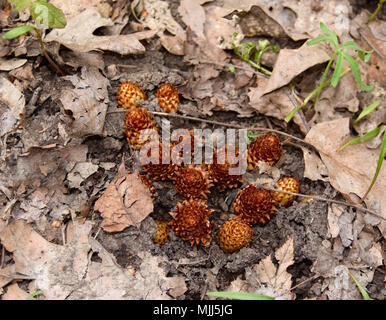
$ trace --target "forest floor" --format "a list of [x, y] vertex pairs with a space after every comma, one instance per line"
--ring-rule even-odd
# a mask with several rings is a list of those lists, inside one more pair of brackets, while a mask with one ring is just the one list
[[[63, 10], [67, 19], [67, 28], [51, 31], [45, 37], [48, 51], [67, 73], [63, 76], [58, 75], [40, 54], [38, 41], [29, 33], [14, 40], [0, 40], [0, 299], [26, 299], [35, 296], [39, 299], [212, 299], [205, 294], [215, 291], [244, 291], [261, 293], [280, 299], [363, 299], [350, 273], [359, 281], [373, 299], [385, 300], [386, 168], [382, 167], [376, 183], [362, 205], [359, 201], [370, 184], [376, 169], [383, 131], [371, 141], [351, 146], [340, 152], [338, 148], [350, 139], [385, 123], [386, 46], [385, 9], [372, 24], [365, 24], [378, 1], [274, 1], [237, 1], [238, 8], [230, 1], [145, 0], [132, 2], [95, 0], [73, 1], [56, 0], [51, 2]], [[154, 94], [158, 86], [166, 82], [178, 87], [180, 99], [178, 117], [153, 115], [159, 126], [164, 119], [170, 121], [171, 128], [226, 129], [220, 123], [248, 128], [254, 126], [277, 130], [292, 136], [280, 135], [284, 152], [275, 167], [262, 166], [245, 174], [239, 187], [222, 192], [212, 187], [207, 204], [213, 211], [211, 222], [216, 226], [210, 246], [194, 246], [170, 233], [170, 240], [161, 246], [153, 242], [158, 221], [171, 219], [170, 213], [183, 198], [176, 191], [172, 182], [154, 182], [156, 194], [146, 192], [136, 174], [140, 170], [137, 153], [130, 146], [125, 135], [124, 114], [117, 104], [117, 89], [120, 83], [128, 80], [136, 82], [145, 90], [148, 99], [140, 105], [151, 111], [160, 111]], [[299, 197], [289, 208], [278, 207], [276, 214], [264, 225], [254, 225], [251, 244], [234, 253], [224, 253], [215, 241], [220, 225], [234, 215], [233, 203], [238, 191], [250, 183], [272, 187], [283, 176], [296, 177], [300, 182], [300, 193], [316, 197]], [[341, 42], [352, 39], [365, 49], [374, 51], [368, 64], [358, 60], [364, 84], [374, 83], [375, 89], [368, 93], [360, 89], [352, 73], [344, 75], [336, 88], [329, 87], [323, 90], [317, 105], [310, 103], [288, 123], [283, 120], [286, 115], [319, 84], [332, 51], [327, 45], [309, 47], [304, 42], [320, 35], [319, 20], [337, 33]], [[273, 73], [269, 76], [261, 73], [236, 55], [229, 43], [235, 31], [239, 40], [256, 42], [264, 38], [280, 47], [279, 53], [269, 50], [263, 55], [262, 65]], [[0, 15], [0, 30], [5, 30], [30, 20], [29, 14], [11, 12], [3, 0]], [[380, 106], [356, 126], [352, 124], [361, 111], [375, 100], [381, 100]]]

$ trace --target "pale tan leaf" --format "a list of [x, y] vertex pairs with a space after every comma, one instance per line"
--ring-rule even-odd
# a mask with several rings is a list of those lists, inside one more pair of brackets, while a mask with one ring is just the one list
[[109, 85], [109, 81], [100, 73], [96, 67], [83, 67], [81, 75], [74, 75], [66, 77], [66, 79], [71, 81], [75, 87], [74, 89], [65, 88], [62, 92], [60, 100], [66, 110], [71, 110], [74, 118], [73, 127], [73, 133], [81, 137], [85, 136], [102, 134], [107, 110], [108, 101], [109, 101], [107, 88]]
[[[365, 194], [371, 182], [375, 172], [379, 155], [379, 150], [370, 150], [363, 144], [359, 144], [348, 147], [342, 151], [338, 151], [339, 147], [352, 138], [349, 126], [349, 117], [335, 120], [318, 124], [311, 128], [306, 137], [305, 141], [312, 144], [319, 152], [322, 160], [327, 168], [331, 185], [349, 199], [351, 199], [351, 194], [361, 197]], [[386, 190], [386, 167], [382, 166], [377, 181], [369, 194], [365, 200], [368, 208], [373, 210], [386, 219], [386, 199], [384, 195], [384, 190]]]
[[145, 47], [138, 41], [141, 40], [151, 38], [156, 34], [156, 31], [151, 30], [125, 35], [97, 36], [92, 34], [95, 30], [101, 27], [114, 25], [111, 19], [103, 18], [95, 8], [91, 7], [68, 21], [67, 26], [63, 29], [54, 29], [46, 36], [45, 41], [48, 42], [55, 41], [74, 51], [81, 52], [88, 52], [94, 50], [102, 50], [116, 52], [123, 55], [132, 54], [143, 54], [145, 51]]
[[62, 10], [65, 15], [67, 19], [69, 19], [77, 15], [90, 7], [94, 7], [97, 8], [99, 4], [103, 2], [103, 0], [81, 0], [71, 1], [55, 0], [51, 0], [50, 3], [51, 3]]
[[293, 295], [290, 290], [292, 283], [292, 278], [291, 274], [287, 272], [287, 268], [294, 263], [294, 240], [291, 236], [281, 247], [276, 250], [275, 257], [278, 262], [278, 267], [273, 263], [271, 255], [268, 256], [252, 267], [246, 269], [245, 276], [246, 280], [242, 280], [238, 278], [232, 282], [228, 289], [231, 291], [237, 291], [252, 292], [275, 297], [277, 299], [292, 299]]
[[0, 78], [0, 102], [5, 104], [9, 108], [13, 115], [16, 119], [20, 120], [22, 115], [25, 113], [25, 97], [12, 83], [2, 76]]
[[325, 62], [329, 60], [329, 55], [323, 50], [318, 47], [309, 46], [305, 43], [299, 49], [284, 49], [280, 50], [279, 55], [277, 59], [271, 76], [262, 91], [262, 95], [266, 94], [286, 85], [298, 75], [302, 73], [306, 70], [314, 66]]
[[[184, 29], [175, 21], [170, 11], [168, 2], [164, 1], [156, 0], [145, 0], [144, 5], [147, 13], [143, 21], [144, 26], [156, 31], [161, 40], [161, 43], [170, 53], [178, 55], [184, 55], [184, 43], [186, 36]], [[167, 31], [170, 35], [165, 34]]]
[[[36, 233], [30, 225], [20, 220], [12, 223], [0, 233], [0, 239], [6, 250], [13, 254], [16, 271], [35, 280], [35, 288], [42, 290], [46, 299], [131, 299], [170, 299], [170, 295], [177, 298], [186, 291], [186, 285], [184, 280], [181, 276], [167, 277], [166, 272], [161, 265], [168, 262], [167, 257], [153, 256], [148, 252], [140, 252], [138, 255], [141, 260], [138, 270], [134, 273], [119, 266], [114, 257], [110, 254], [94, 239], [90, 235], [92, 224], [89, 220], [81, 225], [77, 223], [73, 224], [73, 235], [65, 246], [58, 245], [50, 243]], [[89, 259], [92, 252], [99, 257], [100, 261], [96, 262]]]
[[123, 164], [122, 163], [115, 178], [108, 186], [104, 193], [97, 201], [94, 208], [94, 209], [100, 211], [103, 218], [102, 228], [108, 232], [119, 232], [131, 225], [139, 227], [142, 220], [143, 220], [152, 212], [154, 207], [151, 194], [147, 186], [143, 184], [137, 173], [128, 174]]
[[24, 65], [27, 61], [27, 59], [19, 59], [15, 58], [11, 59], [6, 59], [0, 58], [0, 71], [10, 71], [20, 67]]
[[4, 300], [26, 300], [28, 296], [28, 293], [20, 288], [18, 284], [16, 283], [13, 284], [7, 287], [7, 289], [6, 293], [2, 295], [1, 299]]
[[324, 3], [311, 1], [285, 0], [278, 1], [264, 0], [254, 1], [256, 0], [241, 0], [237, 1], [231, 0], [224, 0], [224, 8], [228, 9], [230, 13], [235, 10], [244, 11], [249, 12], [253, 6], [258, 6], [270, 17], [280, 24], [285, 31], [287, 35], [296, 41], [320, 35], [319, 21], [323, 21], [327, 25], [336, 31], [339, 36], [345, 36], [348, 34], [350, 25], [349, 20], [349, 15], [351, 6], [348, 0], [332, 0], [328, 2], [328, 5], [324, 5]]

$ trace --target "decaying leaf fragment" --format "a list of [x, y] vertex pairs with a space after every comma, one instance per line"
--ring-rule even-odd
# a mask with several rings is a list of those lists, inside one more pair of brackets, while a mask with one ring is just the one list
[[113, 181], [109, 184], [102, 196], [96, 201], [94, 209], [100, 211], [103, 218], [102, 228], [108, 232], [117, 232], [121, 231], [127, 227], [132, 225], [138, 227], [143, 219], [145, 219], [153, 210], [153, 205], [152, 196], [150, 190], [142, 181], [135, 172], [128, 174], [123, 163], [119, 169], [117, 174]]
[[60, 100], [66, 110], [70, 110], [75, 119], [73, 123], [73, 133], [80, 136], [94, 135], [98, 135], [102, 134], [107, 110], [107, 105], [109, 100], [107, 88], [109, 84], [109, 82], [99, 71], [97, 67], [83, 67], [80, 75], [74, 75], [66, 77], [66, 79], [71, 81], [75, 88], [71, 89], [65, 88], [62, 92]]
[[[147, 13], [144, 19], [143, 24], [152, 30], [156, 31], [161, 41], [162, 46], [167, 50], [173, 54], [180, 55], [184, 55], [184, 44], [186, 37], [185, 31], [174, 19], [170, 11], [168, 2], [164, 1], [156, 0], [145, 0], [144, 3], [145, 9]], [[172, 34], [168, 35], [167, 33]]]
[[[113, 256], [103, 248], [103, 246], [90, 235], [92, 224], [89, 220], [82, 225], [75, 222], [73, 226], [73, 236], [68, 239], [68, 243], [64, 246], [51, 243], [47, 241], [36, 232], [25, 221], [19, 220], [8, 225], [0, 234], [0, 239], [6, 250], [12, 253], [16, 271], [27, 277], [35, 279], [35, 287], [41, 289], [46, 299], [72, 300], [107, 299], [126, 299], [130, 300], [159, 299], [167, 300], [181, 296], [187, 290], [184, 278], [179, 276], [167, 277], [164, 269], [161, 264], [167, 263], [167, 257], [153, 256], [148, 252], [139, 252], [138, 256], [142, 260], [137, 270], [132, 273], [127, 269], [120, 267]], [[89, 258], [92, 253], [99, 257], [101, 261], [94, 261]]]
[[291, 236], [281, 247], [276, 250], [275, 257], [278, 262], [278, 266], [275, 266], [272, 260], [271, 255], [266, 257], [253, 267], [246, 269], [245, 276], [246, 280], [237, 279], [231, 283], [229, 290], [236, 291], [247, 291], [266, 295], [274, 297], [277, 299], [292, 299], [294, 297], [290, 290], [292, 285], [291, 274], [285, 270], [294, 263], [294, 240]]
[[[20, 92], [18, 88], [5, 78], [1, 76], [0, 79], [0, 137], [7, 133], [13, 130], [15, 126], [25, 112], [25, 99], [24, 95]], [[5, 106], [6, 108], [1, 107]]]

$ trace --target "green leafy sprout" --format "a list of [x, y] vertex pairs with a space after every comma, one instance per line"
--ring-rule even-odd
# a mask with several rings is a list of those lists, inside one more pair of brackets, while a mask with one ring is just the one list
[[49, 63], [51, 64], [58, 74], [63, 75], [64, 73], [61, 69], [52, 59], [49, 55], [44, 45], [43, 36], [43, 32], [48, 29], [58, 29], [66, 27], [66, 19], [62, 10], [61, 10], [52, 4], [47, 2], [47, 0], [8, 0], [8, 1], [16, 12], [19, 12], [28, 9], [32, 18], [34, 21], [34, 25], [24, 25], [16, 27], [3, 34], [3, 39], [11, 40], [27, 33], [34, 32], [38, 39], [40, 44], [41, 51]]
[[38, 297], [42, 295], [43, 295], [43, 294], [42, 290], [37, 290], [28, 295], [26, 299], [29, 300], [37, 300]]
[[246, 136], [246, 141], [248, 146], [251, 142], [252, 142], [261, 135], [258, 132], [250, 130], [248, 130]]
[[[340, 44], [336, 33], [328, 28], [322, 21], [320, 27], [322, 35], [308, 41], [306, 44], [310, 46], [319, 44], [324, 41], [326, 41], [332, 45], [335, 50], [329, 60], [324, 72], [320, 83], [304, 100], [304, 101], [294, 108], [285, 118], [285, 122], [290, 122], [297, 112], [302, 109], [313, 99], [314, 108], [318, 101], [321, 93], [323, 89], [329, 86], [336, 88], [341, 78], [351, 70], [354, 76], [356, 81], [362, 90], [369, 92], [374, 89], [374, 84], [368, 85], [363, 83], [359, 66], [354, 57], [347, 52], [348, 48], [354, 50], [362, 61], [367, 62], [369, 61], [373, 51], [366, 51], [359, 47], [357, 43], [351, 39], [346, 41], [342, 44]], [[335, 61], [335, 68], [332, 76], [328, 79], [328, 73], [334, 61]], [[343, 61], [346, 60], [351, 68], [343, 70]]]
[[270, 296], [255, 293], [241, 292], [222, 291], [220, 292], [211, 292], [207, 293], [208, 296], [226, 299], [239, 300], [275, 300], [275, 298]]
[[[270, 49], [275, 52], [279, 52], [280, 49], [278, 45], [272, 44], [266, 39], [260, 40], [256, 43], [251, 41], [238, 44], [237, 45], [235, 41], [238, 34], [236, 31], [233, 35], [230, 43], [233, 49], [235, 54], [244, 61], [251, 65], [253, 67], [264, 74], [269, 76], [273, 73], [262, 66], [261, 61], [262, 57], [265, 52]], [[232, 73], [235, 72], [235, 67], [231, 65], [230, 70]]]
[[[376, 137], [385, 129], [386, 125], [384, 122], [382, 124], [366, 133], [362, 136], [357, 137], [350, 140], [340, 147], [340, 151], [344, 150], [346, 147], [368, 141]], [[377, 165], [376, 171], [368, 189], [365, 194], [362, 198], [362, 203], [371, 190], [375, 183], [380, 172], [384, 159], [386, 155], [386, 133], [384, 132], [378, 160]], [[361, 120], [375, 110], [380, 104], [379, 100], [371, 104], [365, 108], [363, 110], [354, 122], [354, 126]]]

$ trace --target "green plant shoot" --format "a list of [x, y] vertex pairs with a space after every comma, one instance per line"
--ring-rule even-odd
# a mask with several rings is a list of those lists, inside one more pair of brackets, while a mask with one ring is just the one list
[[[381, 125], [361, 136], [354, 138], [350, 140], [339, 148], [339, 151], [341, 151], [347, 147], [353, 145], [368, 141], [376, 137], [381, 133], [385, 126], [385, 124], [381, 124]], [[379, 158], [378, 159], [376, 171], [369, 187], [365, 194], [361, 199], [362, 203], [371, 190], [375, 183], [380, 172], [384, 159], [386, 155], [386, 133], [383, 133], [383, 138], [380, 150]], [[357, 118], [354, 122], [354, 125], [358, 123], [362, 119], [368, 115], [376, 109], [380, 105], [380, 101], [375, 101], [375, 102], [366, 107]]]
[[38, 297], [42, 295], [43, 295], [43, 294], [42, 290], [38, 290], [34, 292], [33, 292], [27, 296], [27, 300], [37, 300]]
[[347, 267], [347, 271], [350, 276], [353, 280], [358, 288], [361, 294], [363, 299], [366, 300], [372, 300], [365, 288], [363, 286], [350, 271]]
[[363, 110], [354, 122], [354, 125], [358, 123], [361, 119], [365, 117], [375, 110], [380, 104], [380, 102], [381, 101], [377, 100], [365, 108]]
[[264, 74], [271, 75], [272, 73], [271, 71], [263, 67], [261, 63], [261, 59], [263, 55], [266, 51], [270, 49], [275, 52], [279, 52], [280, 49], [278, 45], [272, 44], [267, 40], [259, 40], [257, 44], [253, 42], [244, 42], [237, 45], [235, 41], [238, 34], [239, 33], [235, 32], [232, 37], [230, 44], [231, 44], [235, 54], [243, 60]]
[[25, 25], [16, 27], [3, 34], [3, 39], [11, 40], [30, 32], [34, 32], [38, 39], [40, 44], [42, 54], [45, 56], [48, 61], [54, 68], [58, 74], [64, 74], [60, 68], [51, 58], [47, 52], [46, 48], [45, 48], [42, 34], [46, 29], [64, 28], [66, 25], [66, 19], [62, 10], [61, 10], [45, 0], [8, 0], [8, 1], [16, 12], [28, 9], [32, 18], [34, 21], [34, 25]]
[[[362, 82], [361, 74], [358, 63], [353, 56], [349, 54], [346, 50], [351, 49], [355, 51], [360, 59], [365, 62], [368, 62], [373, 51], [366, 51], [362, 49], [352, 40], [347, 40], [341, 46], [335, 32], [327, 28], [327, 26], [321, 21], [320, 26], [322, 35], [308, 41], [306, 45], [313, 46], [325, 41], [329, 42], [335, 50], [330, 59], [325, 69], [320, 83], [306, 98], [303, 103], [294, 108], [285, 118], [286, 123], [287, 122], [291, 121], [294, 116], [300, 109], [304, 108], [312, 98], [314, 107], [318, 103], [320, 95], [323, 89], [329, 86], [336, 88], [340, 80], [348, 71], [342, 71], [343, 66], [343, 62], [345, 59], [348, 63], [357, 83], [361, 89], [367, 92], [374, 90], [374, 84], [368, 85]], [[329, 70], [335, 61], [335, 68], [331, 78], [328, 78]]]
[[247, 145], [248, 145], [252, 142], [258, 137], [261, 135], [258, 132], [249, 130], [248, 132], [247, 130], [246, 139]]

